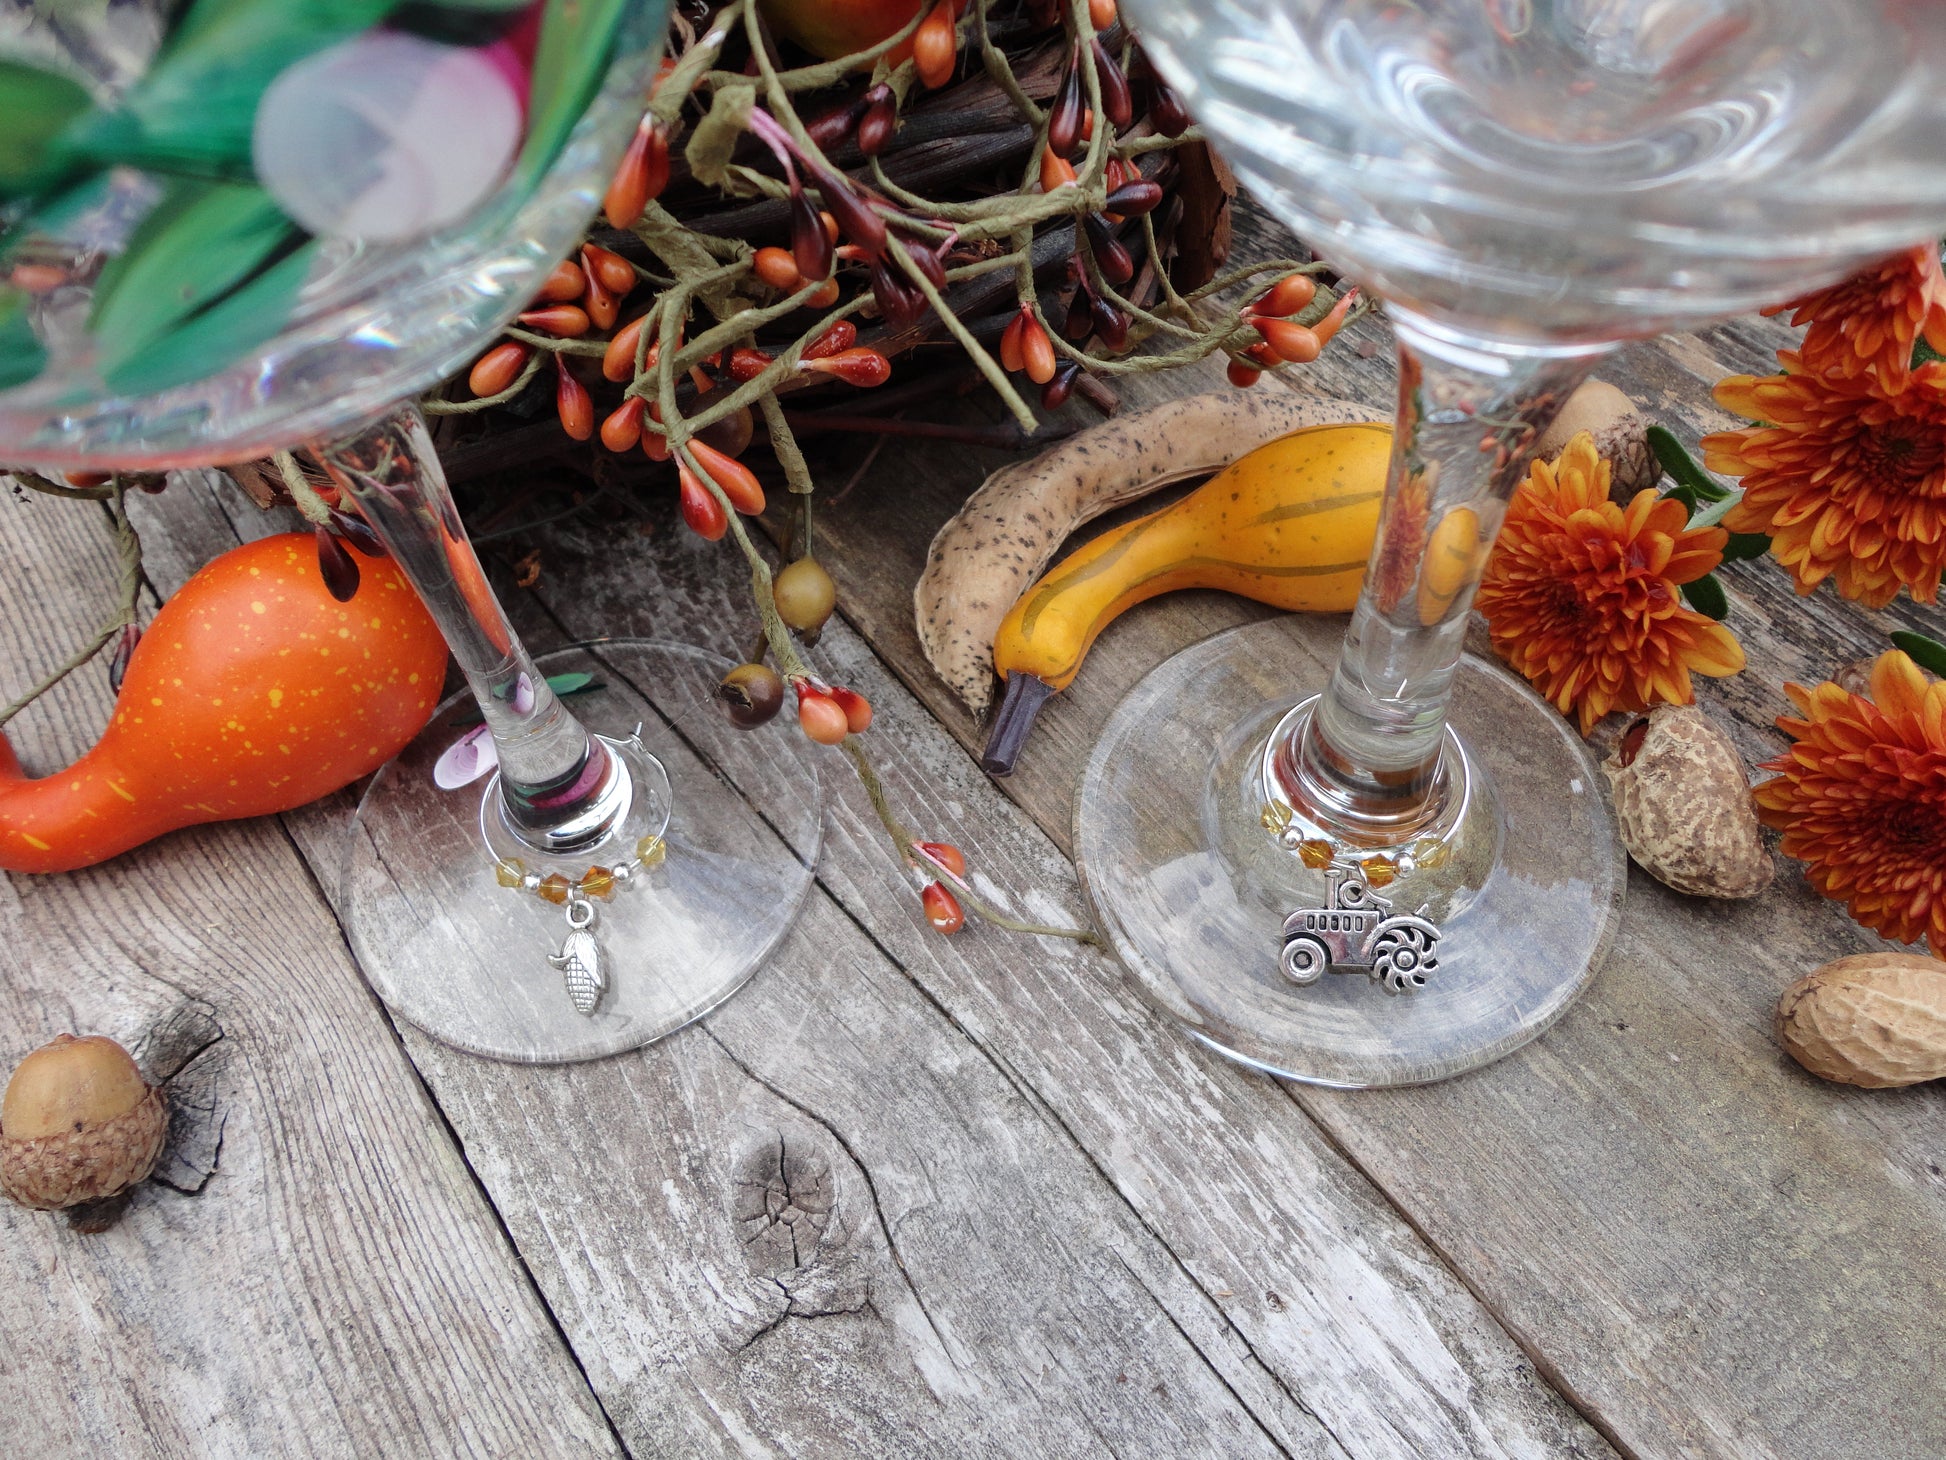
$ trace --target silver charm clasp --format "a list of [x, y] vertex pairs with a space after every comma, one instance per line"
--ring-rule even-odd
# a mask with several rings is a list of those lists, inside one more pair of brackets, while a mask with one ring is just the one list
[[598, 919], [598, 911], [593, 902], [577, 887], [569, 891], [565, 914], [570, 929], [559, 952], [548, 956], [549, 965], [562, 973], [566, 990], [577, 1011], [584, 1016], [592, 1016], [608, 984], [600, 947], [590, 930]]
[[1290, 914], [1284, 922], [1280, 969], [1296, 986], [1309, 987], [1328, 973], [1343, 974], [1365, 973], [1391, 996], [1421, 990], [1437, 967], [1435, 949], [1442, 934], [1421, 906], [1416, 914], [1390, 915], [1391, 901], [1378, 896], [1358, 873], [1333, 866], [1325, 871], [1328, 885], [1327, 902], [1323, 908], [1302, 908]]

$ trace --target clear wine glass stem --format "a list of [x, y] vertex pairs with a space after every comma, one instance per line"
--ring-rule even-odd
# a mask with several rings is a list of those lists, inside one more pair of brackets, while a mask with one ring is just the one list
[[535, 667], [490, 587], [454, 505], [420, 410], [408, 404], [365, 431], [315, 446], [315, 453], [403, 570], [438, 623], [481, 708], [498, 754], [503, 816], [518, 838], [541, 851], [570, 851], [596, 844], [625, 814], [632, 798], [629, 777], [620, 762], [574, 718]]
[[1286, 744], [1272, 747], [1274, 764], [1291, 804], [1353, 845], [1383, 845], [1411, 835], [1437, 815], [1445, 719], [1472, 599], [1509, 499], [1525, 473], [1531, 446], [1609, 346], [1598, 344], [1535, 351], [1447, 333], [1395, 309], [1400, 377], [1396, 428], [1385, 499], [1363, 589], [1336, 668], [1309, 716], [1284, 730]]

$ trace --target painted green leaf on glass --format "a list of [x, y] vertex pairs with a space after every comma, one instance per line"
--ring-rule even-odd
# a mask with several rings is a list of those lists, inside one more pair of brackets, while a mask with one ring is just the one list
[[72, 78], [0, 58], [0, 199], [32, 192], [51, 182], [61, 169], [51, 145], [64, 129], [93, 107], [87, 90]]
[[184, 321], [206, 310], [297, 247], [305, 238], [262, 189], [246, 184], [175, 178], [162, 199], [137, 228], [127, 248], [105, 266], [96, 286], [89, 324], [104, 350], [117, 357], [137, 352]]
[[549, 0], [543, 14], [532, 74], [528, 116], [528, 131], [516, 169], [516, 185], [530, 189], [555, 158], [596, 91], [610, 63], [615, 32], [629, 9], [629, 0]]
[[136, 395], [152, 393], [203, 378], [232, 363], [238, 356], [274, 337], [289, 316], [314, 263], [315, 243], [305, 241], [198, 313], [178, 323], [138, 352], [104, 345], [101, 373], [109, 390], [117, 394]]
[[153, 63], [115, 110], [97, 113], [70, 130], [62, 145], [74, 155], [99, 163], [122, 163], [196, 174], [241, 178], [250, 176], [251, 138], [257, 104], [273, 79], [289, 65], [383, 21], [397, 0], [195, 0], [169, 35]]

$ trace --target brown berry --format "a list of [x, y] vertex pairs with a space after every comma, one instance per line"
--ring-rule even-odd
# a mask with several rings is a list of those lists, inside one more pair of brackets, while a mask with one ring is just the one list
[[804, 633], [816, 632], [826, 623], [835, 607], [835, 584], [828, 573], [815, 558], [806, 556], [778, 571], [773, 582], [773, 597], [779, 616], [790, 627]]
[[731, 723], [741, 728], [755, 728], [773, 719], [783, 704], [784, 681], [768, 666], [754, 662], [742, 664], [730, 671], [719, 684], [715, 694]]

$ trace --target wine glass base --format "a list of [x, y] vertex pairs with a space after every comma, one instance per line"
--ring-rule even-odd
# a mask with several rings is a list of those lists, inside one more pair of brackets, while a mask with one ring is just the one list
[[689, 646], [646, 640], [609, 640], [542, 656], [535, 661], [546, 676], [585, 672], [601, 687], [573, 694], [568, 703], [588, 730], [624, 745], [637, 729], [652, 761], [635, 756], [636, 792], [629, 815], [604, 842], [566, 856], [520, 855], [525, 872], [578, 879], [592, 867], [615, 868], [665, 824], [662, 859], [636, 868], [597, 908], [594, 928], [608, 984], [590, 1015], [578, 1012], [551, 957], [561, 951], [570, 926], [563, 907], [496, 880], [496, 855], [482, 835], [499, 821], [483, 797], [489, 779], [446, 791], [434, 784], [433, 765], [478, 714], [466, 693], [443, 704], [419, 738], [378, 774], [361, 803], [348, 838], [341, 900], [353, 951], [375, 991], [393, 1012], [443, 1042], [472, 1053], [516, 1062], [553, 1063], [597, 1058], [645, 1045], [702, 1016], [750, 979], [782, 938], [811, 887], [822, 836], [822, 797], [815, 749], [786, 714], [752, 731], [733, 727], [710, 698], [729, 661]]
[[1465, 758], [1466, 805], [1440, 832], [1441, 852], [1376, 890], [1397, 913], [1425, 912], [1439, 926], [1438, 965], [1424, 988], [1391, 996], [1362, 971], [1298, 986], [1279, 967], [1286, 915], [1327, 905], [1327, 878], [1283, 845], [1265, 820], [1263, 750], [1271, 731], [1293, 710], [1292, 684], [1324, 685], [1342, 641], [1342, 620], [1288, 616], [1221, 633], [1175, 655], [1143, 679], [1115, 710], [1087, 766], [1075, 812], [1075, 858], [1099, 925], [1143, 992], [1202, 1042], [1229, 1057], [1288, 1079], [1343, 1088], [1406, 1085], [1443, 1079], [1501, 1058], [1547, 1029], [1595, 975], [1619, 920], [1626, 870], [1602, 773], [1571, 725], [1513, 676], [1470, 655], [1461, 662], [1449, 716]]

